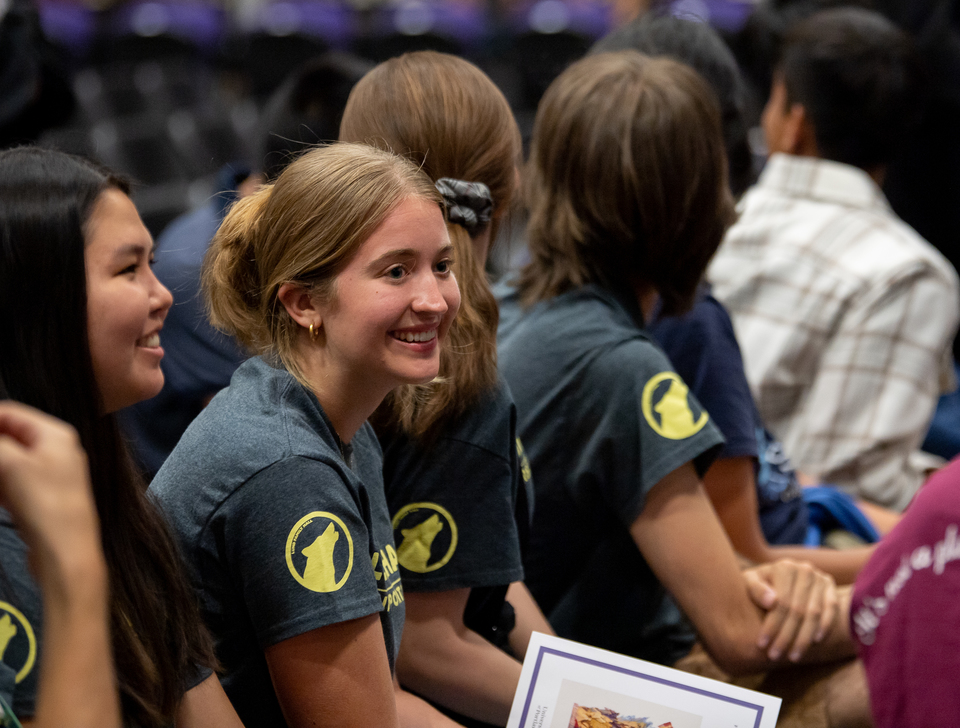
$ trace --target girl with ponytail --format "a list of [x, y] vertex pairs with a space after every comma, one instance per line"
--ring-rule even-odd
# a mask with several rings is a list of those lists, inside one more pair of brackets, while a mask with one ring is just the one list
[[488, 250], [514, 197], [521, 146], [519, 130], [506, 100], [490, 79], [473, 64], [453, 56], [432, 52], [416, 52], [389, 60], [368, 73], [352, 90], [341, 125], [341, 139], [387, 148], [417, 163], [443, 193], [462, 297], [461, 311], [441, 352], [440, 377], [429, 384], [401, 387], [390, 394], [372, 418], [384, 451], [384, 477], [407, 601], [407, 622], [397, 665], [400, 682], [454, 713], [469, 725], [506, 724], [531, 630], [551, 631], [522, 582], [521, 549], [530, 519], [530, 475], [515, 429], [516, 416], [511, 394], [496, 370], [497, 305], [483, 271]]
[[404, 619], [404, 595], [383, 487], [381, 451], [367, 419], [395, 387], [432, 381], [439, 372], [441, 350], [460, 301], [439, 192], [415, 165], [392, 154], [357, 144], [337, 144], [307, 151], [270, 184], [234, 205], [210, 246], [203, 279], [212, 322], [242, 342], [254, 355], [192, 424], [150, 485], [169, 517], [192, 569], [204, 616], [215, 637], [224, 688], [245, 723], [252, 726], [399, 726], [400, 722], [442, 726], [451, 723], [419, 699], [396, 688], [392, 673]]

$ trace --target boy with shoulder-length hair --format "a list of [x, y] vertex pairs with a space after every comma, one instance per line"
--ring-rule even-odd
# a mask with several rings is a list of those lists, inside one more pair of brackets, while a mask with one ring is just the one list
[[809, 656], [834, 658], [852, 653], [843, 624], [833, 621], [837, 606], [832, 581], [809, 566], [783, 562], [742, 573], [699, 481], [723, 440], [706, 413], [643, 328], [659, 298], [667, 312], [689, 309], [704, 269], [732, 216], [718, 106], [710, 90], [695, 72], [675, 61], [626, 52], [590, 56], [567, 69], [549, 88], [538, 109], [527, 176], [530, 260], [514, 288], [502, 287], [498, 362], [518, 405], [518, 431], [535, 474], [536, 507], [525, 565], [528, 586], [559, 635], [669, 665], [688, 654], [696, 633], [717, 663], [735, 674], [762, 669], [787, 656], [798, 661], [812, 642]]
[[928, 425], [941, 389], [951, 386], [950, 346], [958, 323], [958, 286], [956, 273], [945, 259], [892, 212], [880, 188], [887, 165], [908, 133], [921, 100], [918, 62], [908, 37], [881, 15], [860, 8], [840, 8], [820, 12], [794, 25], [785, 39], [762, 124], [771, 157], [757, 185], [742, 199], [739, 220], [730, 230], [708, 272], [716, 295], [731, 312], [744, 357], [748, 379], [763, 418], [781, 440], [799, 468], [860, 497], [900, 511], [907, 505], [924, 478], [914, 456]]
[[[551, 103], [543, 103], [537, 119], [525, 192], [530, 211], [529, 236], [530, 263], [520, 275], [519, 288], [525, 305], [589, 284], [628, 288], [639, 283], [657, 289], [668, 314], [688, 309], [704, 269], [733, 217], [732, 200], [725, 181], [726, 165], [722, 136], [719, 144], [704, 128], [712, 125], [718, 112], [714, 96], [695, 72], [680, 64], [635, 53], [609, 53], [573, 66], [551, 90]], [[670, 135], [650, 133], [661, 124], [669, 128]], [[619, 158], [606, 152], [607, 144], [621, 150]], [[565, 145], [546, 141], [564, 139]]]

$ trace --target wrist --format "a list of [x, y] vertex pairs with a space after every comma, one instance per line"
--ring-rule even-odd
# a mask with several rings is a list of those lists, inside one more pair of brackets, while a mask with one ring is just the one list
[[45, 601], [50, 600], [67, 607], [98, 608], [106, 604], [109, 579], [106, 565], [99, 543], [92, 542], [71, 548], [39, 549], [30, 557], [36, 576], [45, 596]]

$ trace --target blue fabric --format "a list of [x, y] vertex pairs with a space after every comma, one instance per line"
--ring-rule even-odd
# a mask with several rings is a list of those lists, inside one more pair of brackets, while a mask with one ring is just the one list
[[226, 166], [220, 173], [221, 189], [207, 204], [174, 220], [158, 238], [155, 258], [154, 271], [160, 281], [171, 290], [174, 300], [161, 333], [161, 342], [165, 353], [160, 365], [165, 378], [164, 388], [156, 397], [128, 408], [121, 415], [124, 428], [148, 477], [155, 475], [188, 426], [203, 408], [211, 396], [228, 385], [232, 374], [247, 356], [233, 339], [213, 328], [208, 321], [200, 288], [201, 266], [210, 242], [219, 227], [228, 206], [235, 198], [236, 185], [250, 174], [248, 169]]
[[764, 428], [747, 383], [742, 357], [728, 312], [703, 286], [693, 309], [685, 315], [676, 317], [657, 317], [647, 329], [662, 347], [677, 371], [720, 429], [726, 441], [719, 458], [750, 457], [756, 459], [756, 485], [761, 527], [767, 542], [773, 545], [802, 544], [807, 534], [807, 512], [800, 495], [801, 490], [794, 471], [779, 442]]
[[809, 523], [805, 545], [815, 547], [821, 545], [824, 535], [832, 530], [840, 529], [851, 533], [867, 543], [876, 543], [880, 537], [876, 529], [856, 505], [852, 497], [836, 488], [828, 486], [802, 488], [803, 501], [807, 504]]
[[[960, 389], [940, 397], [930, 428], [922, 447], [924, 451], [929, 452], [950, 460], [960, 454]], [[954, 371], [959, 382], [960, 380], [960, 367], [954, 362]]]

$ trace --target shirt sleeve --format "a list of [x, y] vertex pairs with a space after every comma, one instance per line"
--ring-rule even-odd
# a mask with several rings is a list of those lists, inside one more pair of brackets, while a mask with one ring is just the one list
[[523, 483], [515, 427], [515, 410], [505, 384], [481, 399], [458, 421], [449, 425], [443, 436], [426, 451], [401, 435], [386, 444], [384, 472], [404, 588], [409, 591], [435, 591], [504, 585], [523, 578], [517, 505]]
[[10, 667], [4, 663], [0, 662], [0, 695], [7, 706], [12, 706], [15, 686], [15, 671]]
[[382, 608], [371, 563], [370, 506], [363, 489], [356, 493], [336, 464], [303, 457], [291, 457], [273, 464], [248, 480], [218, 511], [212, 523], [229, 577], [243, 600], [259, 642], [264, 647], [318, 628], [379, 612]]
[[27, 548], [5, 516], [4, 512], [0, 510], [0, 593], [0, 693], [20, 719], [32, 717], [35, 713], [42, 644], [42, 595], [28, 568]]
[[715, 458], [723, 439], [707, 412], [658, 348], [646, 340], [636, 339], [619, 345], [603, 355], [590, 367], [583, 383], [583, 395], [573, 416], [582, 434], [580, 452], [573, 458], [574, 468], [569, 482], [573, 484], [575, 500], [583, 499], [598, 487], [608, 506], [629, 528], [643, 509], [648, 491], [665, 476], [690, 461], [701, 477]]
[[726, 441], [718, 457], [723, 458], [745, 457], [757, 458], [758, 454], [756, 409], [746, 376], [742, 356], [729, 315], [724, 307], [712, 295], [698, 300], [693, 310], [682, 317], [662, 319], [649, 329], [664, 349], [674, 367], [700, 403], [704, 406]]
[[871, 500], [902, 511], [922, 483], [922, 474], [911, 468], [909, 459], [925, 433], [938, 398], [942, 356], [957, 328], [957, 290], [951, 282], [928, 266], [918, 266], [857, 300], [843, 316], [838, 330], [825, 345], [818, 369], [797, 421], [785, 438], [786, 451], [797, 461], [814, 468], [821, 479], [854, 489]]
[[495, 454], [470, 442], [442, 439], [427, 458], [407, 458], [408, 469], [394, 475], [413, 480], [400, 507], [394, 508], [394, 495], [390, 495], [395, 540], [405, 589], [411, 591], [435, 591], [505, 584], [523, 577], [514, 509], [513, 472], [504, 454]]

